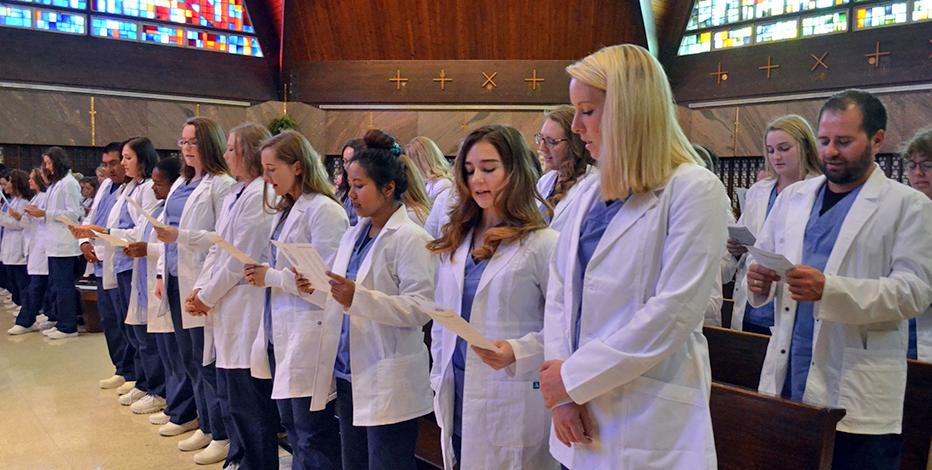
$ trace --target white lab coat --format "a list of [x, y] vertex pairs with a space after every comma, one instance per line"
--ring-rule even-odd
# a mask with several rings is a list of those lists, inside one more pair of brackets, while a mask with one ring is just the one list
[[[24, 213], [22, 220], [24, 227], [24, 236], [26, 240], [27, 272], [30, 275], [48, 275], [48, 259], [46, 253], [43, 239], [39, 235], [42, 231], [45, 220], [41, 218], [35, 218]], [[30, 204], [43, 209], [46, 207], [47, 199], [47, 192], [41, 192], [33, 197]]]
[[[548, 434], [551, 418], [539, 389], [539, 368], [543, 360], [543, 324], [545, 295], [550, 259], [559, 234], [549, 228], [529, 233], [524, 240], [500, 245], [484, 270], [473, 301], [470, 323], [490, 339], [507, 339], [514, 351], [516, 363], [497, 371], [483, 363], [471, 349], [467, 349], [463, 407], [461, 469], [529, 468], [542, 469], [559, 467], [548, 452]], [[431, 375], [431, 385], [435, 392], [434, 411], [441, 429], [441, 442], [445, 469], [452, 469], [454, 464], [452, 437], [454, 426], [454, 375], [452, 365], [457, 336], [435, 322], [432, 329], [431, 353], [434, 359]], [[461, 315], [465, 266], [472, 237], [470, 232], [452, 257], [442, 254], [437, 274], [436, 303]]]
[[[582, 298], [576, 298], [577, 258], [580, 228], [591, 205], [601, 198], [599, 177], [587, 180], [580, 189], [580, 201], [559, 239], [551, 266], [545, 318], [545, 355], [547, 360], [563, 360], [561, 375], [571, 400], [586, 405], [594, 421], [593, 444], [565, 446], [551, 433], [550, 452], [566, 467], [584, 469], [702, 469], [717, 467], [709, 407], [711, 380], [707, 343], [702, 333], [702, 321], [726, 239], [725, 216], [728, 200], [722, 185], [715, 175], [697, 165], [682, 164], [663, 187], [631, 196], [609, 224], [588, 265], [581, 288]], [[571, 351], [576, 311], [582, 301], [579, 350]]]
[[[150, 214], [160, 202], [152, 189], [153, 182], [150, 178], [140, 182], [130, 181], [119, 196], [108, 216], [107, 226], [110, 230], [111, 235], [133, 242], [141, 240], [144, 227], [148, 223], [143, 215], [134, 206], [127, 203], [127, 198], [131, 198], [143, 207]], [[125, 323], [129, 325], [146, 325], [148, 321], [147, 311], [139, 311], [136, 291], [139, 280], [137, 271], [138, 261], [133, 259], [132, 267], [131, 296], [129, 301]], [[104, 242], [103, 250], [96, 252], [103, 262], [103, 281], [105, 289], [117, 287], [115, 268], [115, 257], [118, 252], [122, 253], [123, 248], [113, 246]], [[125, 229], [116, 228], [119, 224], [120, 215], [125, 206], [135, 225]], [[156, 302], [154, 295], [150, 295], [152, 303]]]
[[442, 227], [448, 223], [450, 219], [450, 212], [455, 208], [458, 203], [458, 198], [455, 188], [441, 192], [434, 201], [429, 215], [423, 226], [428, 233], [434, 238], [440, 238]]
[[[334, 364], [320, 361], [323, 332], [324, 308], [330, 295], [321, 290], [311, 295], [302, 295], [297, 289], [291, 263], [280, 252], [265, 276], [266, 285], [271, 287], [272, 342], [276, 364], [272, 393], [273, 400], [313, 396], [311, 410], [322, 410], [335, 393], [332, 379]], [[302, 195], [295, 203], [283, 225], [279, 238], [282, 243], [309, 243], [316, 249], [327, 265], [331, 266], [341, 240], [349, 225], [347, 214], [340, 204], [325, 195], [313, 193]], [[251, 374], [257, 378], [272, 379], [267, 349], [268, 339], [265, 333], [264, 317], [260, 317], [260, 324], [252, 347]], [[343, 315], [331, 315], [330, 320], [335, 321], [339, 330]], [[277, 214], [272, 225], [274, 231], [282, 216]]]
[[[92, 224], [96, 216], [100, 202], [104, 195], [109, 194], [111, 186], [115, 183], [109, 178], [102, 181], [95, 195], [89, 212], [80, 220], [83, 225]], [[78, 240], [79, 246], [86, 242], [91, 243], [94, 250], [95, 254], [101, 254], [106, 243], [102, 240], [98, 238], [82, 238]], [[94, 263], [88, 263], [85, 272], [85, 276], [89, 276], [94, 274]]]
[[[217, 218], [221, 211], [223, 202], [235, 180], [227, 174], [216, 175], [204, 174], [202, 180], [187, 199], [179, 221], [177, 245], [178, 281], [182, 312], [182, 323], [184, 329], [203, 327], [206, 321], [204, 317], [192, 315], [185, 310], [185, 300], [190, 293], [199, 275], [208, 251], [213, 244], [208, 238], [208, 234], [214, 231]], [[159, 272], [167, 279], [168, 271], [163, 253], [158, 262]], [[161, 301], [160, 315], [165, 315], [169, 313], [168, 296], [164, 295]], [[166, 203], [170, 199], [172, 194], [185, 180], [183, 176], [177, 179], [170, 190]], [[167, 215], [164, 211], [159, 219], [163, 222], [167, 221]]]
[[928, 362], [932, 363], [932, 305], [925, 312], [925, 313], [916, 319], [917, 325], [917, 359], [924, 362]]
[[26, 245], [27, 241], [24, 237], [25, 221], [26, 216], [23, 209], [29, 204], [25, 199], [17, 197], [12, 197], [10, 201], [11, 208], [23, 215], [22, 220], [17, 220], [12, 217], [5, 211], [0, 214], [0, 224], [3, 228], [3, 232], [2, 243], [0, 243], [0, 262], [4, 265], [23, 265], [27, 264], [26, 254], [27, 252]]
[[446, 178], [438, 178], [432, 181], [426, 181], [425, 186], [426, 192], [429, 199], [432, 203], [443, 193], [448, 192], [453, 190], [453, 182]]
[[[572, 206], [579, 197], [579, 192], [578, 188], [582, 182], [591, 177], [599, 178], [599, 172], [597, 167], [590, 165], [585, 172], [567, 192], [563, 198], [554, 209], [554, 213], [550, 223], [550, 227], [559, 232], [563, 227], [572, 217], [571, 211], [566, 210]], [[538, 181], [537, 186], [538, 193], [544, 198], [546, 198], [558, 177], [560, 173], [556, 170], [547, 171]], [[541, 211], [544, 204], [540, 204]]]
[[[147, 303], [145, 310], [139, 307], [138, 286], [141, 281], [140, 277], [139, 258], [133, 259], [132, 291], [129, 304], [126, 324], [147, 324], [147, 333], [173, 333], [174, 330], [170, 315], [159, 316], [160, 301], [153, 294], [157, 282], [158, 268], [158, 258], [163, 255], [164, 245], [157, 238], [157, 233], [152, 228], [147, 239], [141, 241], [147, 242], [146, 269], [146, 281]], [[141, 239], [149, 222], [144, 220], [140, 224], [136, 238]], [[164, 205], [164, 200], [157, 200], [156, 206], [151, 209], [150, 214], [154, 212], [159, 207]], [[130, 323], [130, 315], [135, 315], [135, 323]]]
[[[210, 249], [194, 288], [201, 289], [197, 297], [211, 309], [205, 319], [203, 364], [208, 365], [216, 360], [216, 367], [224, 369], [250, 369], [250, 355], [264, 309], [265, 301], [265, 291], [246, 284], [243, 272], [245, 265], [215, 244]], [[270, 238], [274, 213], [266, 209], [263, 204], [264, 189], [266, 185], [261, 176], [248, 183], [240, 182], [233, 186], [225, 198], [216, 225], [216, 233], [259, 263], [265, 263], [270, 257]], [[238, 200], [235, 195], [245, 187]], [[273, 197], [275, 192], [266, 191]]]
[[74, 257], [82, 254], [77, 241], [71, 234], [66, 225], [56, 220], [57, 216], [64, 216], [73, 221], [81, 220], [84, 212], [81, 202], [80, 185], [70, 172], [60, 180], [50, 185], [47, 191], [47, 204], [44, 229], [42, 235], [48, 257]]
[[[921, 315], [932, 302], [932, 202], [921, 193], [887, 178], [878, 165], [859, 193], [842, 225], [838, 238], [826, 265], [822, 300], [814, 305], [813, 355], [803, 400], [817, 405], [844, 408], [847, 412], [837, 426], [838, 431], [862, 434], [899, 434], [901, 430], [906, 379], [907, 319]], [[792, 263], [801, 263], [806, 221], [826, 177], [820, 176], [787, 187], [782, 191], [761, 231], [755, 247], [782, 254]], [[775, 297], [775, 324], [762, 370], [759, 389], [770, 394], [780, 394], [785, 380], [797, 305], [781, 281], [772, 287], [769, 297], [750, 293], [750, 305], [762, 305]]]
[[[432, 237], [407, 217], [406, 209], [402, 204], [380, 230], [358, 272], [353, 302], [347, 313], [350, 317], [350, 361], [352, 365], [353, 419], [354, 426], [374, 426], [397, 423], [429, 414], [432, 410], [432, 395], [429, 382], [429, 361], [422, 328], [430, 319], [416, 308], [418, 304], [433, 300], [435, 281], [436, 261], [425, 246]], [[320, 364], [330, 365], [335, 363], [344, 307], [330, 297], [325, 310], [324, 330], [321, 340]], [[333, 265], [333, 273], [345, 274], [357, 236], [368, 227], [368, 219], [360, 218], [358, 224], [344, 234]], [[312, 411], [317, 403], [327, 398], [314, 395], [312, 399]], [[327, 376], [333, 380], [332, 369]]]

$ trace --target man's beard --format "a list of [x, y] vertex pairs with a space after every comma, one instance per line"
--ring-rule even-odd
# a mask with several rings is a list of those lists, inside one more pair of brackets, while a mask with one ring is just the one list
[[841, 167], [833, 170], [829, 170], [824, 159], [820, 161], [821, 170], [829, 182], [840, 185], [850, 184], [861, 179], [869, 170], [873, 164], [873, 160], [870, 147], [868, 146], [859, 158], [854, 162], [849, 162], [844, 160], [839, 156], [831, 163], [840, 163]]

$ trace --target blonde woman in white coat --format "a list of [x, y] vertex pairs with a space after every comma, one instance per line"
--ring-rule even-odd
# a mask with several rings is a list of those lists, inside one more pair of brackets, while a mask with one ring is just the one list
[[678, 126], [671, 91], [661, 65], [648, 51], [634, 44], [606, 47], [569, 67], [571, 100], [576, 109], [573, 126], [598, 162], [601, 176], [584, 182], [572, 219], [562, 230], [551, 265], [545, 319], [545, 362], [541, 369], [541, 390], [554, 416], [550, 451], [564, 466], [581, 469], [710, 469], [717, 468], [709, 407], [711, 383], [707, 345], [702, 332], [703, 316], [714, 284], [726, 237], [725, 224], [727, 197], [719, 179], [705, 168]]
[[453, 212], [441, 238], [427, 245], [440, 259], [435, 297], [437, 304], [459, 314], [499, 347], [494, 351], [472, 347], [472, 354], [464, 341], [435, 322], [432, 331], [431, 351], [434, 359], [430, 381], [435, 392], [434, 411], [440, 426], [445, 468], [493, 469], [506, 468], [558, 468], [557, 462], [548, 454], [548, 431], [551, 417], [539, 392], [538, 370], [543, 360], [543, 326], [545, 293], [550, 259], [558, 233], [547, 228], [533, 191], [536, 176], [532, 156], [519, 130], [503, 126], [485, 126], [466, 136], [454, 165], [459, 198], [465, 202]]
[[2, 244], [0, 242], [0, 260], [11, 288], [12, 300], [15, 305], [22, 306], [29, 280], [27, 273], [27, 246], [28, 240], [24, 238], [25, 226], [22, 216], [24, 210], [32, 196], [32, 192], [29, 188], [28, 176], [23, 170], [13, 169], [5, 178], [4, 192], [9, 195], [9, 205], [4, 204], [3, 212], [0, 212], [0, 226], [3, 230]]
[[[254, 380], [250, 374], [250, 352], [260, 324], [265, 298], [264, 293], [249, 286], [243, 276], [244, 264], [216, 245], [210, 249], [199, 277], [186, 301], [186, 311], [206, 316], [204, 351], [202, 359], [205, 373], [215, 375], [217, 382], [216, 394], [229, 439], [225, 465], [259, 469], [266, 468], [276, 454], [274, 440], [274, 412], [267, 383]], [[271, 136], [266, 128], [255, 123], [245, 123], [230, 131], [224, 156], [232, 174], [238, 181], [224, 200], [216, 225], [216, 234], [258, 262], [269, 260], [269, 240], [273, 213], [266, 210], [268, 192], [263, 177], [259, 150], [260, 142]], [[212, 451], [210, 445], [203, 453], [195, 456], [195, 463], [209, 463], [207, 457]]]
[[[801, 180], [821, 174], [815, 138], [812, 128], [804, 118], [796, 115], [785, 115], [769, 123], [764, 133], [763, 146], [768, 177], [749, 187], [745, 197], [744, 211], [737, 223], [748, 228], [755, 235], [759, 233], [779, 194], [788, 186]], [[746, 263], [747, 249], [731, 238], [727, 244], [728, 255], [726, 262], [724, 278], [729, 280], [735, 275], [734, 301], [731, 325], [734, 329], [769, 335], [774, 322], [773, 302], [758, 308], [749, 306], [746, 277], [747, 267]]]
[[[422, 329], [430, 318], [417, 310], [417, 303], [432, 300], [434, 290], [435, 263], [426, 247], [430, 235], [408, 218], [402, 197], [407, 187], [406, 166], [401, 159], [402, 149], [392, 137], [378, 130], [366, 133], [366, 148], [353, 156], [348, 169], [351, 201], [360, 219], [356, 226], [344, 235], [331, 272], [331, 298], [326, 308], [320, 358], [321, 365], [336, 362], [337, 415], [340, 419], [343, 468], [348, 470], [367, 469], [416, 469], [414, 452], [417, 433], [417, 418], [430, 413], [432, 400], [428, 374], [428, 354]], [[317, 378], [329, 382], [331, 375]]]
[[[216, 374], [202, 365], [204, 350], [204, 317], [193, 315], [183, 304], [190, 294], [199, 275], [209, 248], [213, 245], [208, 236], [213, 232], [225, 198], [234, 182], [223, 156], [226, 136], [218, 124], [208, 118], [196, 117], [188, 120], [183, 128], [180, 142], [183, 166], [182, 175], [174, 184], [166, 202], [162, 219], [170, 228], [155, 228], [159, 240], [165, 244], [164, 255], [158, 259], [162, 282], [157, 284], [155, 294], [162, 302], [162, 312], [170, 311], [180, 354], [194, 389], [200, 427], [189, 437], [178, 444], [180, 451], [191, 451], [215, 444], [208, 454], [214, 459], [224, 460], [227, 436], [216, 394]], [[160, 429], [160, 434], [171, 436], [183, 433], [186, 426], [174, 426], [171, 422]]]
[[[246, 266], [245, 275], [250, 284], [264, 288], [260, 291], [265, 301], [264, 313], [252, 349], [252, 373], [257, 380], [262, 379], [277, 407], [292, 446], [292, 468], [341, 468], [339, 427], [335, 415], [332, 387], [333, 361], [321, 362], [319, 353], [323, 335], [324, 308], [328, 297], [322, 290], [308, 297], [297, 290], [295, 274], [288, 259], [272, 245], [271, 266]], [[284, 131], [262, 144], [262, 159], [266, 180], [282, 200], [275, 208], [277, 214], [273, 223], [272, 241], [284, 243], [308, 243], [319, 253], [327, 265], [331, 264], [348, 225], [347, 213], [334, 197], [321, 157], [301, 134], [294, 131]], [[271, 439], [271, 458], [276, 458], [275, 440]]]
[[75, 223], [83, 214], [79, 184], [70, 171], [70, 164], [66, 152], [59, 147], [50, 147], [43, 155], [43, 172], [49, 184], [46, 209], [29, 205], [23, 210], [32, 217], [44, 218], [45, 223], [39, 235], [43, 239], [48, 257], [49, 269], [49, 288], [55, 300], [55, 308], [58, 322], [53, 330], [45, 336], [56, 340], [77, 336], [77, 317], [80, 308], [79, 295], [75, 286], [76, 281], [84, 272], [86, 265], [77, 242], [69, 232], [66, 225], [57, 219], [62, 216]]
[[425, 136], [418, 136], [411, 140], [405, 147], [405, 153], [420, 173], [423, 179], [427, 197], [432, 204], [443, 194], [453, 190], [452, 176], [449, 164], [442, 152], [433, 140]]
[[547, 203], [540, 203], [540, 209], [551, 228], [559, 232], [572, 213], [566, 209], [572, 206], [578, 194], [573, 188], [583, 180], [597, 174], [593, 158], [578, 135], [572, 133], [572, 122], [575, 110], [572, 106], [560, 106], [546, 114], [540, 132], [535, 135], [535, 142], [538, 146], [537, 151], [543, 158], [545, 173], [537, 183], [537, 190]]

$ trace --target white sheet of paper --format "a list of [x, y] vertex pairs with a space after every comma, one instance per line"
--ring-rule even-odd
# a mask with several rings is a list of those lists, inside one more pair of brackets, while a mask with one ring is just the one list
[[63, 215], [59, 215], [54, 218], [54, 220], [63, 224], [70, 227], [74, 226], [76, 224], [65, 216]]
[[129, 246], [130, 242], [121, 238], [108, 234], [95, 231], [91, 230], [95, 235], [109, 244], [116, 247], [124, 247]]
[[0, 191], [0, 199], [1, 197], [3, 202], [8, 208], [12, 206], [12, 205], [10, 202], [3, 193], [4, 192]]
[[752, 246], [756, 243], [756, 239], [752, 232], [745, 226], [741, 225], [729, 225], [728, 230], [729, 238], [737, 241], [744, 246]]
[[208, 235], [208, 239], [210, 240], [237, 260], [245, 264], [259, 265], [260, 263], [252, 258], [248, 255], [237, 248], [229, 242], [218, 235], [218, 234], [212, 232]]
[[753, 257], [755, 262], [767, 268], [777, 272], [781, 277], [785, 275], [787, 271], [792, 269], [796, 266], [786, 258], [780, 254], [770, 252], [756, 248], [753, 246], [748, 246], [749, 251]]
[[459, 315], [450, 310], [441, 308], [437, 305], [433, 305], [428, 307], [422, 307], [421, 310], [435, 321], [441, 323], [442, 326], [450, 330], [470, 344], [488, 350], [497, 351], [498, 347], [491, 341], [486, 338], [468, 322]]
[[131, 198], [127, 198], [126, 201], [131, 205], [144, 216], [149, 223], [154, 227], [161, 228], [166, 228], [169, 226], [161, 222], [146, 211], [142, 207], [138, 202]]
[[296, 270], [310, 281], [314, 289], [329, 293], [330, 289], [329, 278], [325, 273], [330, 270], [317, 250], [310, 243], [285, 243], [272, 240], [272, 242], [280, 253], [285, 256]]
[[747, 188], [736, 188], [735, 193], [738, 200], [739, 207], [739, 211], [743, 214], [745, 209], [744, 209], [746, 198]]

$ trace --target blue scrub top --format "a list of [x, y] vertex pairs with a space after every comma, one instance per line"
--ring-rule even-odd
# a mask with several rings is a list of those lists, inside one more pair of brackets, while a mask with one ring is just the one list
[[[114, 268], [116, 273], [121, 273], [132, 269], [133, 265], [133, 259], [125, 255], [120, 249], [116, 249], [114, 257]], [[124, 202], [120, 212], [118, 223], [116, 228], [123, 229], [130, 229], [135, 227], [135, 222], [132, 218], [129, 212], [129, 202]], [[140, 188], [136, 184], [129, 193], [124, 197], [129, 198]]]
[[[589, 210], [581, 226], [577, 255], [577, 274], [574, 286], [576, 297], [582, 299], [582, 289], [586, 269], [598, 245], [608, 226], [628, 198], [624, 200], [596, 201]], [[583, 306], [581, 299], [574, 323], [573, 341], [572, 346], [574, 352], [579, 347], [582, 312]]]
[[[203, 179], [199, 179], [185, 182], [178, 186], [168, 199], [165, 206], [166, 220], [167, 224], [173, 227], [179, 226], [181, 216], [187, 200]], [[169, 275], [178, 277], [177, 250], [177, 243], [165, 243], [165, 258]]]
[[[350, 347], [350, 333], [349, 316], [344, 314], [341, 330], [340, 338], [335, 366], [335, 376], [338, 378], [351, 381]], [[356, 241], [349, 262], [346, 273], [344, 277], [355, 282], [359, 269], [366, 258], [373, 244], [374, 237], [369, 237], [369, 233], [371, 226], [370, 222], [362, 231]]]
[[[452, 359], [453, 367], [455, 391], [454, 402], [454, 428], [453, 435], [462, 436], [462, 415], [464, 388], [467, 344], [462, 338], [457, 337], [456, 345]], [[476, 261], [472, 256], [468, 255], [465, 263], [463, 293], [461, 301], [461, 315], [468, 323], [470, 319], [474, 299], [482, 275], [488, 264], [488, 259]]]
[[909, 327], [908, 350], [908, 359], [918, 359], [917, 331], [917, 321], [914, 317], [914, 319], [909, 320]]
[[[545, 222], [549, 225], [552, 219], [551, 215], [548, 212], [547, 206], [543, 204], [540, 205], [540, 210], [545, 220]], [[544, 199], [547, 200], [554, 196], [556, 190], [556, 186], [559, 180], [559, 175], [554, 181], [551, 187], [546, 195], [543, 195]]]
[[[107, 228], [108, 216], [118, 197], [117, 191], [124, 186], [111, 183], [109, 193], [104, 194], [99, 201], [92, 224]], [[102, 262], [94, 263], [94, 272], [97, 277], [102, 277], [103, 273], [102, 266]]]
[[[265, 334], [268, 344], [273, 344], [272, 335], [271, 297], [272, 288], [267, 286], [265, 294], [265, 304], [263, 321]], [[271, 240], [278, 241], [286, 221], [290, 213], [290, 207], [284, 211], [272, 233]], [[270, 247], [271, 253], [271, 259], [270, 264], [274, 266], [277, 255], [277, 247], [272, 243]]]
[[[147, 282], [147, 257], [143, 257], [139, 259], [138, 267], [139, 271], [139, 282], [137, 286], [137, 295], [139, 308], [146, 309], [148, 296]], [[152, 230], [152, 225], [147, 222], [143, 232], [142, 241], [148, 241]], [[161, 213], [164, 205], [159, 205], [152, 213], [152, 217], [158, 217]], [[153, 249], [152, 244], [148, 244], [147, 249]]]
[[[760, 307], [754, 307], [747, 303], [745, 310], [743, 322], [757, 326], [768, 328], [774, 326], [774, 302], [772, 301]], [[769, 196], [765, 219], [769, 215], [777, 197], [777, 184], [775, 183]]]
[[[824, 213], [820, 215], [827, 188], [823, 185], [812, 207], [804, 238], [802, 263], [823, 272], [836, 241], [843, 223], [862, 186], [851, 191]], [[805, 391], [806, 383], [812, 360], [814, 324], [814, 302], [798, 302], [790, 348], [789, 366], [781, 395], [797, 401], [802, 400]]]
[[351, 200], [348, 195], [347, 195], [343, 201], [342, 204], [348, 216], [349, 220], [349, 226], [354, 226], [357, 224], [358, 220], [356, 213]]

